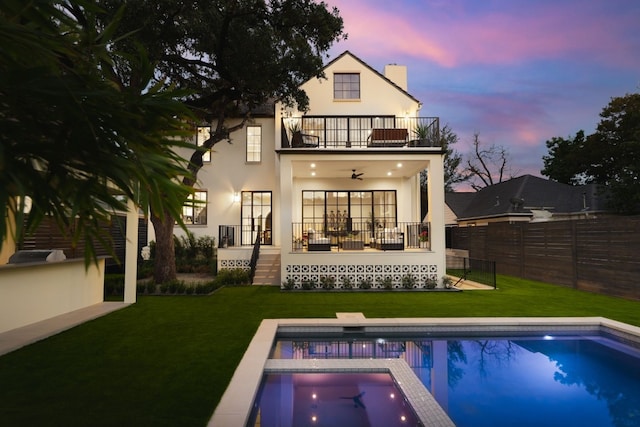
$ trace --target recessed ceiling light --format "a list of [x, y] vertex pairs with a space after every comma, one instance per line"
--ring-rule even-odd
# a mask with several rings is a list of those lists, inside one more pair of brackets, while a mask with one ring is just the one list
[[311, 163], [310, 167], [311, 165], [311, 168], [315, 168], [316, 166], [316, 164], [315, 163]]
[[311, 176], [316, 176], [316, 172], [314, 171], [312, 171], [311, 174]]
[[403, 166], [402, 163], [398, 163], [397, 166], [399, 168], [401, 168]]
[[387, 176], [391, 176], [392, 174], [392, 173], [390, 170], [388, 173], [387, 171]]

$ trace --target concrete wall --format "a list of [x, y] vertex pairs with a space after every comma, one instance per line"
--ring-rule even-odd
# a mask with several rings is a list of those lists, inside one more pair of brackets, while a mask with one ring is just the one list
[[71, 259], [59, 262], [29, 263], [0, 266], [0, 333], [66, 313], [102, 302], [104, 293], [104, 271], [105, 259], [100, 259], [97, 266], [92, 264], [85, 270], [84, 259]]

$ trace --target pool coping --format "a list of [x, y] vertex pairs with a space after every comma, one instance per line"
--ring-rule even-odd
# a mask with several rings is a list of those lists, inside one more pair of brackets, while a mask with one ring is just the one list
[[[290, 319], [264, 319], [249, 345], [215, 411], [209, 421], [208, 426], [244, 427], [248, 420], [263, 374], [269, 367], [277, 366], [281, 373], [284, 370], [293, 371], [296, 366], [304, 366], [298, 361], [292, 360], [277, 362], [268, 358], [277, 332], [279, 328], [300, 332], [333, 331], [344, 328], [366, 327], [370, 332], [399, 330], [415, 332], [419, 331], [484, 332], [523, 332], [539, 330], [544, 328], [552, 332], [568, 329], [582, 331], [604, 330], [622, 340], [640, 345], [640, 328], [603, 317], [480, 318], [365, 318], [359, 315], [351, 316], [346, 313], [340, 313], [340, 318]], [[422, 407], [428, 416], [426, 426], [452, 426], [451, 420], [445, 413], [446, 419], [441, 417], [440, 411], [444, 412], [432, 397], [424, 399], [424, 406], [416, 404], [413, 408], [422, 420]], [[353, 365], [371, 360], [354, 359], [330, 360], [335, 366], [350, 366], [348, 360], [354, 360]], [[323, 366], [316, 359], [307, 361], [309, 366]], [[403, 392], [412, 405], [413, 391], [409, 390], [409, 397], [403, 388]], [[378, 368], [391, 360], [379, 359]], [[423, 399], [421, 392], [415, 392], [416, 399]], [[387, 363], [387, 369], [393, 364]], [[432, 407], [432, 403], [436, 404], [437, 408]], [[430, 423], [430, 419], [437, 423]]]

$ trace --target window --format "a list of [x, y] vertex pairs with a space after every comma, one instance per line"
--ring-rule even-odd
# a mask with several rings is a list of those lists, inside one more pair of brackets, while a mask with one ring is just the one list
[[334, 99], [360, 99], [360, 75], [357, 73], [334, 73]]
[[[198, 126], [196, 134], [196, 145], [199, 147], [203, 145], [205, 141], [207, 141], [210, 137], [210, 127], [206, 126]], [[211, 162], [211, 154], [210, 150], [203, 153], [203, 162]]]
[[207, 225], [207, 191], [197, 190], [189, 196], [183, 207], [182, 215], [184, 223], [187, 225]]
[[246, 161], [252, 163], [261, 161], [261, 126], [247, 126], [246, 145]]
[[397, 227], [397, 199], [395, 190], [351, 191], [316, 191], [302, 190], [302, 196], [303, 204], [302, 208], [303, 230], [312, 229], [316, 232], [321, 232], [329, 235], [344, 236], [350, 233], [360, 236], [367, 243], [375, 234], [379, 230], [386, 227]]

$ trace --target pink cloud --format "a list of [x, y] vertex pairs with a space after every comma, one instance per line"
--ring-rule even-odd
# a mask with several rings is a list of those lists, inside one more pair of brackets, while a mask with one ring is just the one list
[[525, 4], [521, 2], [516, 6], [507, 1], [501, 9], [486, 7], [487, 11], [473, 14], [472, 9], [478, 9], [477, 5], [460, 0], [447, 2], [447, 6], [438, 2], [421, 3], [397, 2], [392, 11], [387, 11], [380, 5], [364, 0], [333, 0], [332, 4], [337, 5], [345, 21], [345, 29], [349, 34], [348, 42], [366, 55], [381, 55], [390, 51], [403, 56], [430, 60], [445, 67], [450, 67], [473, 64], [511, 64], [538, 59], [561, 58], [567, 55], [583, 55], [585, 59], [622, 62], [630, 66], [640, 67], [640, 57], [628, 56], [630, 41], [623, 34], [625, 28], [631, 29], [637, 27], [637, 17], [615, 14], [605, 7], [604, 2], [592, 6], [588, 1], [560, 2], [552, 4], [533, 2]]
[[[382, 53], [387, 56], [389, 51], [398, 56], [413, 56], [431, 59], [436, 62], [450, 66], [454, 65], [454, 59], [450, 52], [436, 42], [431, 40], [421, 31], [413, 26], [407, 18], [400, 15], [390, 14], [365, 2], [359, 1], [347, 1], [343, 0], [332, 2], [337, 4], [344, 20], [345, 30], [349, 36], [348, 44], [356, 47], [353, 52], [357, 55], [378, 57]], [[386, 60], [393, 59], [387, 57]]]

